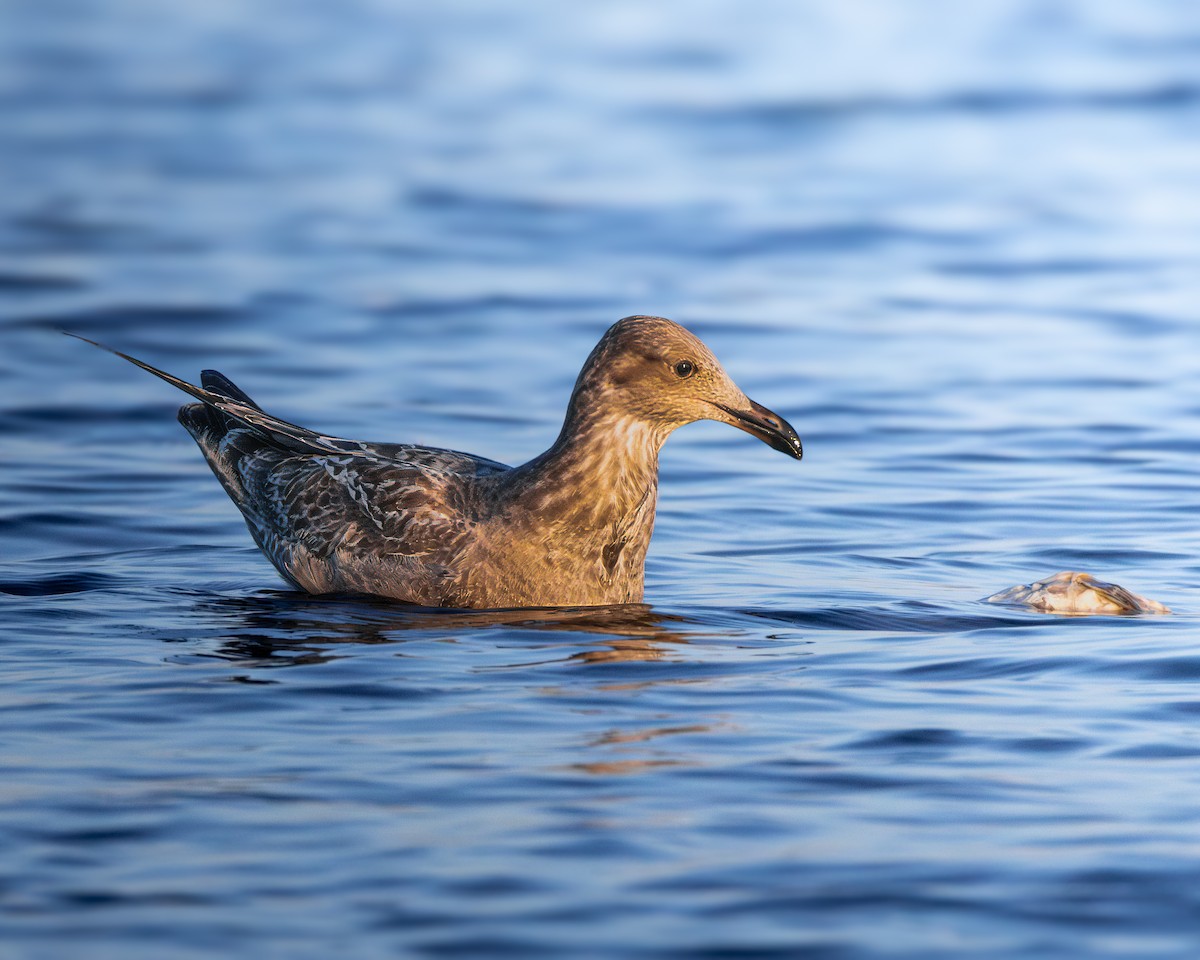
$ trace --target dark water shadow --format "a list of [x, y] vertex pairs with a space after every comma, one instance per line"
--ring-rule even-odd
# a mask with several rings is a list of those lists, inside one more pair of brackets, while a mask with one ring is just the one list
[[951, 606], [926, 601], [906, 600], [867, 606], [832, 606], [798, 610], [784, 609], [744, 609], [739, 611], [742, 615], [768, 621], [775, 621], [816, 630], [908, 634], [955, 634], [986, 630], [1013, 628], [1033, 629], [1057, 622], [1060, 618], [1017, 606], [999, 606], [982, 602]]
[[92, 571], [67, 571], [43, 576], [22, 576], [0, 571], [0, 594], [15, 597], [30, 598], [53, 597], [114, 588], [123, 582], [121, 578]]

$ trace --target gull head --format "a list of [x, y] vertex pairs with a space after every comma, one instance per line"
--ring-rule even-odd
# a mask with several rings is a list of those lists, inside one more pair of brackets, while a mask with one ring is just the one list
[[572, 416], [585, 417], [588, 410], [603, 411], [603, 415], [630, 418], [655, 430], [663, 439], [675, 428], [698, 420], [709, 419], [730, 424], [754, 436], [775, 449], [800, 460], [802, 444], [791, 424], [769, 409], [749, 399], [733, 381], [707, 346], [695, 335], [667, 318], [634, 315], [620, 320], [607, 331], [585, 363], [572, 396]]

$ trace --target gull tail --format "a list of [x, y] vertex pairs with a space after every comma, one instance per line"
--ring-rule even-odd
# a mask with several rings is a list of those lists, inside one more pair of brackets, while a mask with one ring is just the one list
[[357, 443], [323, 435], [269, 415], [229, 379], [215, 370], [202, 371], [202, 386], [194, 385], [120, 351], [80, 335], [63, 331], [67, 335], [116, 355], [161, 379], [198, 400], [201, 404], [189, 404], [181, 408], [179, 417], [181, 422], [203, 446], [202, 434], [207, 437], [226, 433], [233, 422], [248, 428], [265, 440], [293, 453], [316, 454], [359, 455], [363, 453], [362, 446]]

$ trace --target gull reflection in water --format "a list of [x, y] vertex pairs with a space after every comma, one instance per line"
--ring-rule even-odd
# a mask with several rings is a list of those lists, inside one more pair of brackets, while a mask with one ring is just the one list
[[[319, 597], [291, 591], [266, 591], [239, 597], [205, 596], [196, 603], [197, 610], [219, 628], [217, 648], [200, 655], [267, 667], [314, 665], [346, 657], [338, 648], [353, 644], [397, 644], [421, 638], [452, 643], [483, 630], [503, 630], [510, 639], [515, 632], [538, 634], [536, 649], [565, 648], [566, 656], [491, 668], [525, 667], [554, 662], [609, 663], [668, 659], [697, 634], [701, 623], [681, 616], [654, 611], [649, 605], [639, 604], [574, 608], [528, 608], [490, 611], [452, 610], [403, 605], [362, 597]], [[580, 641], [588, 637], [605, 639], [581, 647]]]
[[[404, 645], [418, 640], [451, 645], [473, 640], [475, 647], [463, 661], [463, 673], [479, 674], [575, 665], [600, 666], [659, 660], [678, 665], [667, 672], [598, 674], [583, 692], [628, 703], [628, 697], [648, 688], [705, 682], [687, 669], [685, 651], [693, 640], [730, 634], [710, 622], [655, 611], [645, 604], [602, 607], [470, 611], [421, 608], [358, 597], [320, 597], [285, 591], [263, 591], [255, 594], [229, 597], [207, 595], [196, 600], [195, 611], [213, 628], [208, 642], [187, 656], [209, 660], [216, 659], [251, 668], [225, 678], [231, 682], [271, 685], [270, 668], [319, 665], [355, 656], [353, 645]], [[697, 716], [690, 708], [687, 717], [673, 717], [659, 704], [648, 712], [571, 709], [571, 722], [579, 725], [578, 756], [555, 766], [587, 776], [628, 776], [664, 767], [702, 763], [703, 752], [684, 746], [690, 738], [708, 736], [726, 724], [718, 718]], [[539, 677], [529, 695], [554, 700], [582, 693], [567, 672], [560, 682]], [[481, 637], [486, 662], [480, 663]]]

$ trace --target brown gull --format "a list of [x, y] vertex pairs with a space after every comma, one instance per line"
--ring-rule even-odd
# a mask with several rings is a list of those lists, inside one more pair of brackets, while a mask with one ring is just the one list
[[559, 437], [548, 450], [517, 468], [461, 452], [406, 444], [351, 441], [321, 434], [272, 417], [220, 372], [204, 370], [199, 388], [116, 350], [102, 346], [202, 401], [181, 407], [178, 416], [244, 518], [256, 543], [289, 583], [312, 594], [365, 593], [427, 606], [474, 608], [611, 605], [642, 601], [645, 561], [654, 521], [660, 449], [673, 429], [704, 418], [727, 423], [800, 460], [802, 444], [787, 421], [746, 397], [699, 338], [668, 319], [638, 315], [620, 320], [605, 333], [586, 361], [575, 384]]

